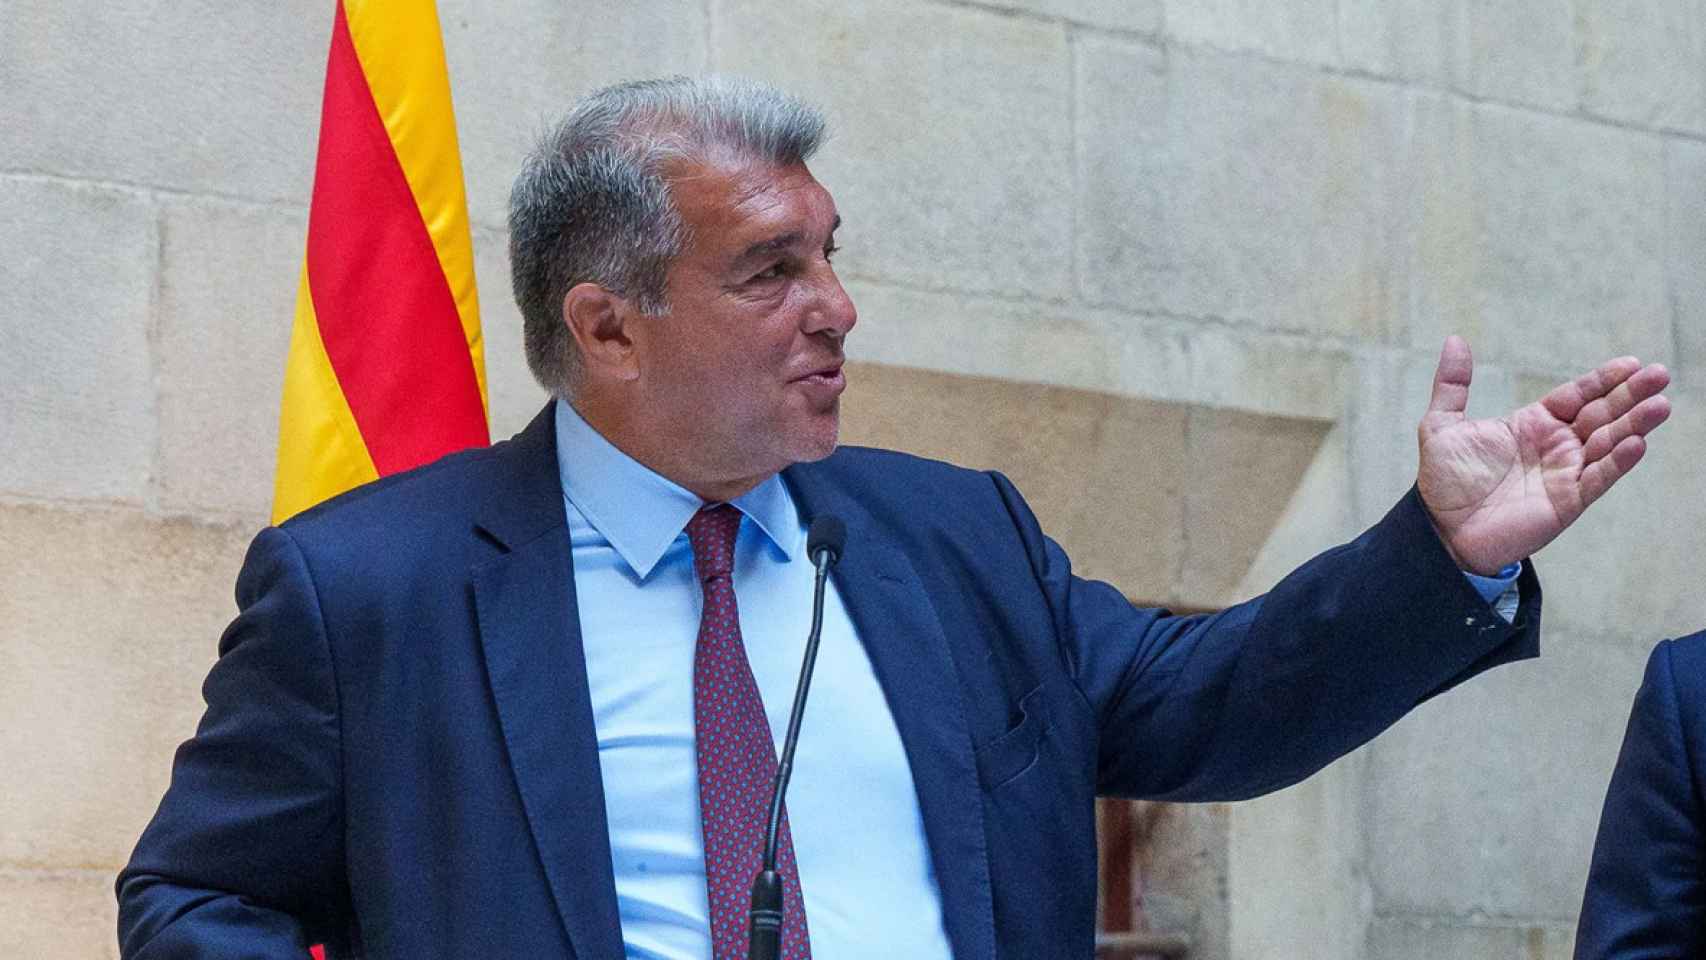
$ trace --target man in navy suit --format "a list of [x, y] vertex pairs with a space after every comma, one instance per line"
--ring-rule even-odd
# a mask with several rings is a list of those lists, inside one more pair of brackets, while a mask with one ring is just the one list
[[1292, 784], [1375, 735], [1420, 701], [1484, 669], [1538, 652], [1539, 589], [1525, 557], [1557, 535], [1643, 455], [1646, 435], [1667, 416], [1664, 369], [1620, 358], [1497, 421], [1464, 417], [1472, 363], [1462, 340], [1448, 340], [1423, 421], [1418, 485], [1366, 534], [1307, 563], [1264, 596], [1213, 615], [1186, 617], [1135, 608], [1112, 586], [1080, 579], [1005, 478], [883, 451], [836, 448], [843, 344], [857, 316], [831, 265], [839, 212], [805, 165], [823, 131], [816, 111], [769, 89], [735, 82], [671, 80], [613, 86], [585, 100], [530, 158], [511, 197], [512, 262], [531, 368], [556, 398], [517, 438], [364, 487], [258, 535], [238, 582], [239, 611], [206, 684], [207, 715], [175, 760], [172, 784], [117, 885], [125, 957], [300, 957], [308, 942], [369, 957], [739, 957], [743, 919], [727, 898], [750, 882], [763, 818], [761, 790], [798, 667], [812, 576], [803, 541], [812, 517], [838, 516], [850, 532], [825, 605], [823, 653], [784, 822], [785, 956], [1088, 957], [1096, 899], [1093, 800], [1099, 794], [1184, 800], [1241, 799]]
[[1578, 927], [1576, 957], [1580, 960], [1625, 960], [1696, 957], [1706, 954], [1706, 811], [1702, 807], [1702, 787], [1706, 776], [1706, 632], [1660, 643], [1653, 651], [1631, 713], [1622, 749], [1606, 796]]

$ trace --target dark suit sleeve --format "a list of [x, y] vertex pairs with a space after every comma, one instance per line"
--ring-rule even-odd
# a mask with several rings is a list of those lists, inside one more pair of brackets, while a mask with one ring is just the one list
[[[1697, 692], [1693, 676], [1683, 672], [1701, 665], [1697, 659], [1679, 659], [1677, 643], [1666, 641], [1654, 650], [1632, 709], [1622, 749], [1607, 791], [1578, 928], [1576, 956], [1579, 960], [1698, 957], [1706, 946], [1706, 896], [1699, 796], [1693, 774], [1691, 718], [1697, 717], [1698, 702], [1678, 691]], [[1706, 640], [1703, 636], [1688, 652], [1695, 653]]]
[[1293, 784], [1373, 737], [1421, 701], [1492, 665], [1538, 654], [1539, 584], [1527, 563], [1519, 583], [1523, 599], [1513, 626], [1476, 592], [1445, 552], [1414, 489], [1363, 536], [1312, 559], [1263, 596], [1212, 615], [1172, 616], [1165, 611], [1138, 609], [1110, 585], [1073, 576], [1065, 553], [1041, 533], [1011, 485], [996, 479], [1031, 553], [1033, 570], [1051, 606], [1063, 659], [1099, 724], [1098, 790], [1105, 794], [1170, 800], [1213, 801], [1243, 799]]
[[341, 763], [336, 687], [316, 592], [303, 556], [286, 532], [269, 528], [254, 540], [237, 584], [238, 616], [221, 639], [218, 659], [202, 688], [207, 708], [195, 734], [176, 753], [170, 787], [117, 882], [121, 955], [136, 960], [215, 958], [305, 958], [314, 926], [345, 913], [340, 811]]

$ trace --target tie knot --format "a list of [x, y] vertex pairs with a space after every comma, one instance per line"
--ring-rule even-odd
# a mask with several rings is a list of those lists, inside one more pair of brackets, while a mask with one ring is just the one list
[[704, 507], [690, 519], [686, 526], [699, 579], [703, 582], [719, 576], [730, 577], [733, 567], [734, 547], [742, 517], [739, 510], [726, 503]]

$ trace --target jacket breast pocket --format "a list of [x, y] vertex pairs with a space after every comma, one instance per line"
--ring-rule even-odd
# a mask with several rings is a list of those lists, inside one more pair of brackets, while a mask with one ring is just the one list
[[1037, 763], [1043, 741], [1049, 734], [1051, 725], [1044, 685], [1040, 685], [1022, 697], [1019, 705], [1021, 717], [1015, 727], [975, 749], [975, 758], [981, 782], [985, 790], [992, 790], [1012, 781], [1026, 772]]

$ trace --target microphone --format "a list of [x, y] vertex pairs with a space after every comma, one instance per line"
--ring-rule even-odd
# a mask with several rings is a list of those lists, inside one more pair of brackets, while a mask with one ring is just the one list
[[820, 639], [827, 577], [830, 570], [841, 558], [846, 542], [846, 525], [834, 516], [818, 516], [810, 523], [806, 553], [816, 569], [811, 625], [782, 750], [774, 781], [760, 871], [754, 881], [749, 919], [749, 960], [778, 960], [784, 912], [782, 880], [776, 869], [778, 837], [783, 804]]

